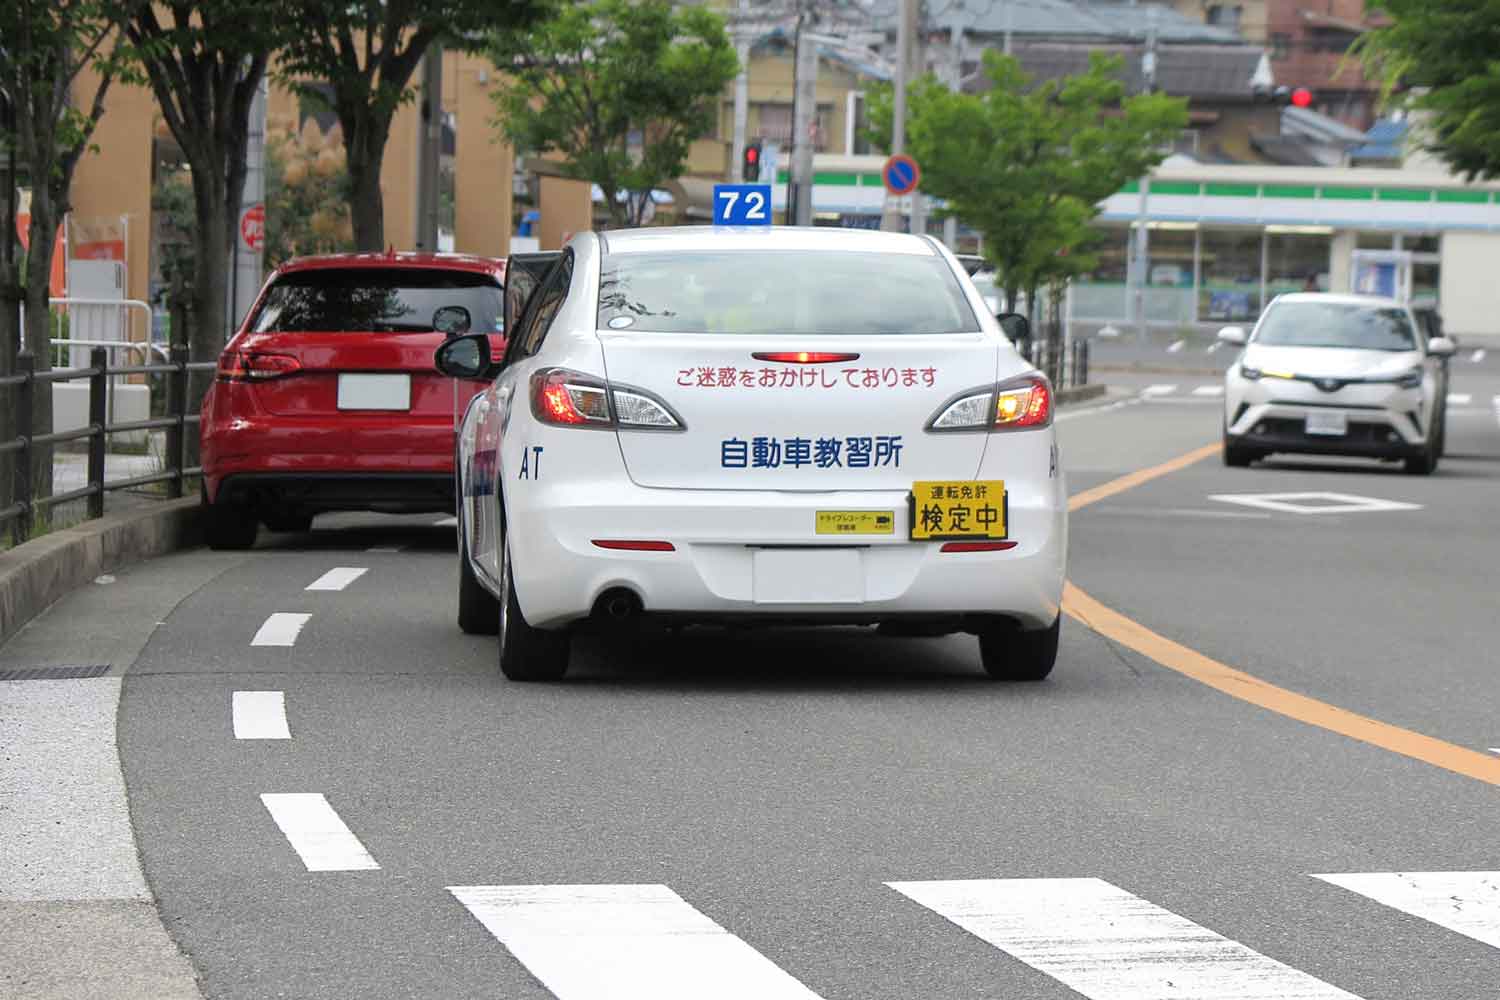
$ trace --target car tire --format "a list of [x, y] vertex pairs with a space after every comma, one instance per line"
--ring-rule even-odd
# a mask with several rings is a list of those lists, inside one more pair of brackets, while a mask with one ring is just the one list
[[266, 516], [263, 520], [267, 528], [273, 532], [292, 533], [304, 533], [310, 530], [313, 520], [313, 514], [297, 513], [283, 513]]
[[206, 541], [212, 550], [243, 550], [251, 548], [255, 541], [258, 529], [258, 522], [246, 505], [224, 501], [208, 503], [205, 487], [200, 493]]
[[498, 601], [480, 582], [474, 572], [465, 545], [461, 542], [459, 554], [458, 626], [465, 634], [496, 635], [500, 627], [500, 606]]
[[508, 680], [523, 682], [557, 681], [563, 677], [568, 667], [570, 638], [567, 632], [537, 629], [526, 622], [517, 600], [508, 543], [502, 546], [501, 587], [503, 598], [498, 619], [499, 670]]
[[1404, 464], [1405, 472], [1410, 475], [1429, 475], [1436, 470], [1439, 458], [1438, 444], [1435, 440], [1427, 444], [1420, 454], [1406, 458]]
[[1248, 467], [1256, 456], [1254, 452], [1247, 448], [1231, 443], [1230, 439], [1226, 436], [1223, 441], [1223, 448], [1222, 453], [1224, 465], [1230, 467]]
[[981, 630], [978, 635], [982, 666], [992, 679], [1014, 682], [1034, 682], [1046, 679], [1054, 668], [1059, 647], [1061, 615], [1049, 628], [1031, 631], [1022, 631], [1001, 627], [994, 627]]

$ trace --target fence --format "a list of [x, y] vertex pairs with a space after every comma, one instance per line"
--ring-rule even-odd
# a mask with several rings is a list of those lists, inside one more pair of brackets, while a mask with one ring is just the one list
[[1049, 350], [1049, 342], [1044, 339], [1035, 339], [1029, 346], [1029, 360], [1049, 378], [1055, 388], [1069, 388], [1087, 384], [1089, 371], [1090, 343], [1087, 339], [1074, 340], [1069, 346], [1058, 342], [1056, 351]]
[[[171, 346], [167, 363], [110, 366], [107, 349], [91, 347], [89, 367], [36, 372], [34, 355], [26, 350], [17, 355], [16, 374], [0, 377], [0, 388], [13, 389], [11, 404], [17, 436], [0, 442], [0, 460], [9, 455], [14, 466], [11, 503], [0, 511], [0, 525], [10, 522], [13, 543], [19, 545], [31, 537], [37, 513], [66, 502], [87, 499], [87, 519], [103, 517], [106, 492], [166, 482], [169, 497], [182, 497], [184, 478], [201, 474], [201, 466], [183, 467], [187, 427], [198, 423], [199, 415], [187, 413], [189, 372], [215, 370], [215, 362], [189, 362], [186, 346]], [[34, 496], [31, 471], [34, 451], [37, 447], [88, 439], [87, 486], [43, 497]], [[34, 400], [37, 387], [83, 379], [89, 380], [89, 422], [85, 428], [39, 435], [33, 433]], [[165, 471], [105, 482], [106, 441], [112, 434], [155, 430], [166, 430]], [[119, 375], [158, 375], [166, 378], [166, 416], [141, 420], [111, 423], [106, 412], [109, 377]]]

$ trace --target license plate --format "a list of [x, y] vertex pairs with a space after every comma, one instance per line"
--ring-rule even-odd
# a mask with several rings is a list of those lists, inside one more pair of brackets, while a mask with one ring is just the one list
[[1008, 537], [1008, 508], [1004, 481], [920, 481], [914, 483], [910, 496], [911, 512], [911, 538], [915, 540], [953, 540], [976, 539], [1002, 540]]
[[802, 549], [767, 549], [755, 551], [752, 558], [753, 601], [758, 604], [847, 604], [865, 601], [865, 587], [860, 548], [853, 545]]
[[1331, 436], [1343, 436], [1347, 434], [1347, 415], [1341, 412], [1313, 412], [1306, 415], [1306, 433], [1310, 435]]
[[410, 374], [339, 374], [337, 406], [339, 410], [371, 410], [404, 411], [410, 409], [411, 379]]
[[894, 535], [894, 511], [816, 511], [816, 533], [822, 535]]

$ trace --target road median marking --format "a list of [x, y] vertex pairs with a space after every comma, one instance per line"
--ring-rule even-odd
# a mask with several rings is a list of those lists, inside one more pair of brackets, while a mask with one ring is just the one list
[[[1069, 581], [1064, 586], [1063, 611], [1093, 631], [1152, 660], [1158, 664], [1233, 697], [1284, 716], [1461, 775], [1500, 786], [1500, 759], [1477, 751], [1370, 718], [1275, 685], [1216, 660], [1161, 635], [1101, 603]], [[1082, 492], [1069, 499], [1069, 511], [1077, 510], [1188, 466], [1217, 452], [1220, 446], [1216, 443]]]

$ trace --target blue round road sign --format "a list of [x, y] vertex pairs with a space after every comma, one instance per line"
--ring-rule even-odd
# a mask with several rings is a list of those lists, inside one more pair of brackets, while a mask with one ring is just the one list
[[882, 175], [885, 187], [890, 194], [899, 196], [910, 194], [918, 187], [921, 175], [919, 166], [913, 158], [903, 153], [889, 157], [882, 169]]

